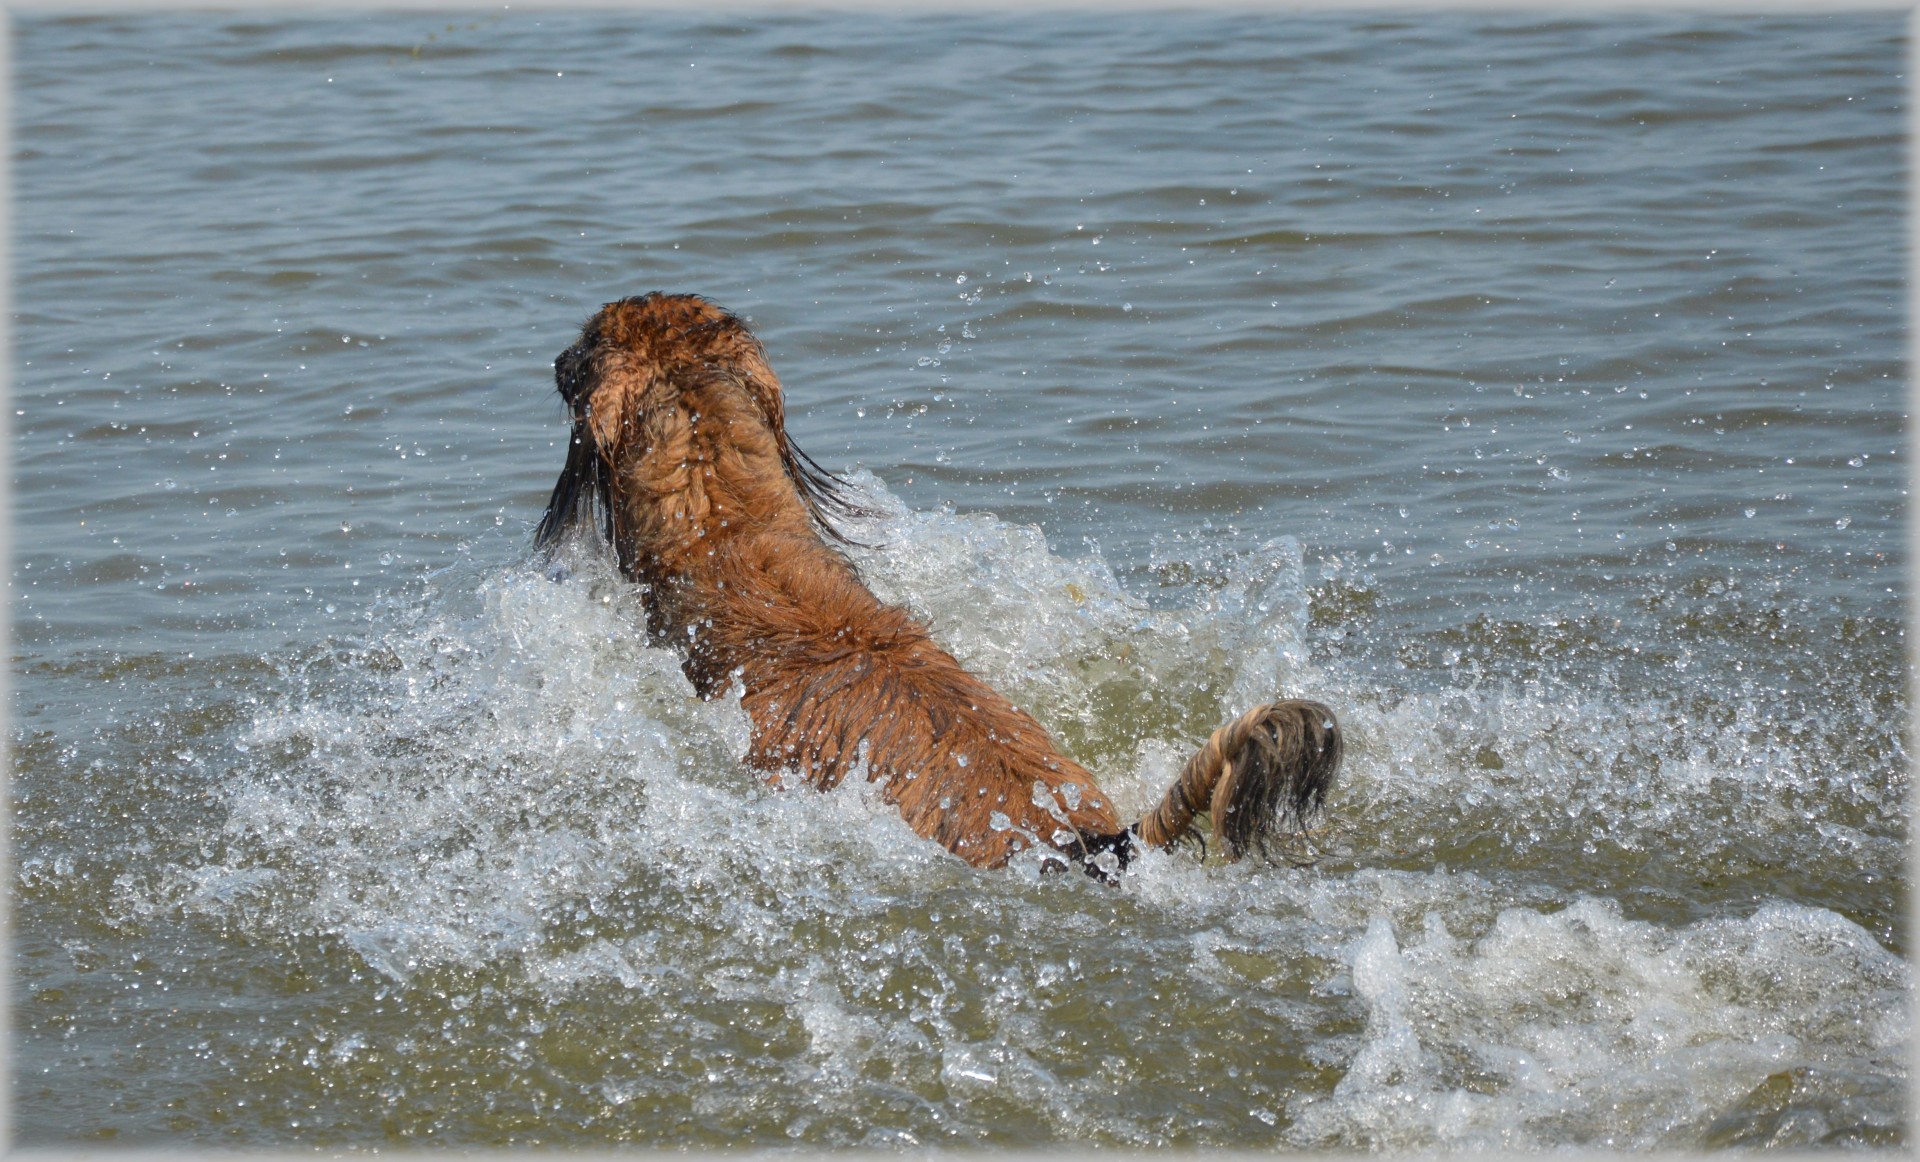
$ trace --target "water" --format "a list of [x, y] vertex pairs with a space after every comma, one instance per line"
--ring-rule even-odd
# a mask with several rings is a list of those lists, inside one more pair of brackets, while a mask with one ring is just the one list
[[[36, 1145], [1112, 1145], [1346, 1149], [1899, 1145], [1908, 1141], [1905, 682], [1904, 25], [1895, 17], [1077, 13], [981, 18], [494, 11], [470, 16], [22, 15], [14, 22], [13, 1132]], [[1326, 699], [1349, 728], [1349, 758], [1313, 868], [1147, 857], [1123, 886], [971, 870], [914, 836], [863, 788], [781, 794], [745, 771], [739, 708], [693, 700], [672, 656], [641, 646], [636, 596], [590, 551], [556, 584], [528, 559], [528, 535], [563, 455], [549, 362], [601, 301], [651, 289], [698, 290], [752, 317], [787, 385], [793, 434], [883, 508], [858, 563], [1137, 809], [1215, 723], [1274, 692]]]

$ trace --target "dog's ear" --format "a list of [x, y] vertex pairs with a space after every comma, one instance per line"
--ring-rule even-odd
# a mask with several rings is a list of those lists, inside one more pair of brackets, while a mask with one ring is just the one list
[[783, 468], [802, 498], [822, 535], [843, 545], [858, 545], [837, 527], [838, 519], [871, 517], [876, 513], [860, 501], [852, 486], [816, 462], [792, 441], [785, 427], [783, 387], [768, 362], [760, 343], [734, 315], [725, 318], [731, 326], [729, 362], [774, 434]]
[[570, 531], [585, 521], [596, 527], [603, 538], [611, 542], [613, 517], [606, 473], [591, 421], [591, 398], [598, 381], [594, 374], [594, 358], [600, 342], [599, 327], [604, 311], [586, 322], [579, 338], [554, 359], [555, 387], [566, 403], [571, 418], [568, 455], [535, 534], [535, 551], [550, 552]]
[[584, 520], [596, 527], [601, 537], [608, 542], [613, 541], [613, 512], [605, 469], [588, 424], [582, 420], [572, 426], [567, 460], [553, 490], [535, 535], [535, 549], [541, 552], [550, 552], [574, 528]]
[[876, 514], [862, 501], [851, 485], [816, 462], [793, 442], [785, 429], [783, 394], [779, 384], [754, 343], [756, 359], [743, 364], [745, 384], [774, 434], [783, 468], [801, 497], [821, 534], [831, 541], [850, 546], [861, 545], [838, 528], [837, 520], [867, 518]]

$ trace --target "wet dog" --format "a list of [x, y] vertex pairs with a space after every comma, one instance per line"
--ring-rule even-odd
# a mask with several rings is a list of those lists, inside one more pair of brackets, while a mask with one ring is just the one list
[[760, 344], [738, 317], [697, 296], [655, 293], [604, 305], [555, 362], [556, 384], [573, 417], [570, 450], [535, 539], [548, 550], [583, 523], [612, 545], [623, 574], [640, 585], [651, 634], [682, 652], [684, 673], [704, 699], [739, 688], [753, 727], [748, 762], [777, 777], [789, 771], [825, 790], [855, 771], [878, 783], [912, 830], [977, 866], [999, 867], [1024, 848], [1041, 848], [1111, 879], [1142, 846], [1166, 847], [1187, 836], [1196, 813], [1209, 813], [1216, 843], [1233, 859], [1284, 830], [1301, 828], [1321, 807], [1341, 760], [1341, 736], [1331, 711], [1316, 702], [1284, 701], [1254, 708], [1214, 733], [1148, 816], [1125, 826], [1087, 771], [1057, 750], [1040, 724], [954, 661], [910, 615], [875, 598], [843, 553], [836, 520], [861, 513], [857, 497], [792, 444], [785, 429], [783, 392]]

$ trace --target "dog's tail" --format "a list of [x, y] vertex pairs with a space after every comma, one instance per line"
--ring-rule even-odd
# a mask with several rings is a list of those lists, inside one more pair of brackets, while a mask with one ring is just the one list
[[1215, 837], [1229, 861], [1261, 847], [1275, 834], [1302, 831], [1322, 809], [1342, 759], [1342, 736], [1333, 712], [1321, 703], [1303, 700], [1284, 700], [1256, 707], [1216, 730], [1185, 766], [1158, 806], [1129, 829], [1144, 845], [1165, 849], [1186, 836], [1196, 813], [1209, 812]]

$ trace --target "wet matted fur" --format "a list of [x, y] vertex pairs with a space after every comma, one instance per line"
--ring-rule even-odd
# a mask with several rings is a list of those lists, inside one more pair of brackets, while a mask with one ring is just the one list
[[613, 546], [622, 573], [641, 585], [650, 632], [682, 651], [684, 672], [703, 698], [740, 686], [753, 727], [748, 762], [776, 775], [791, 771], [823, 790], [862, 768], [914, 830], [977, 866], [1000, 866], [1021, 849], [1044, 846], [1109, 877], [1141, 844], [1168, 846], [1187, 834], [1195, 813], [1208, 813], [1228, 857], [1236, 857], [1281, 830], [1302, 827], [1320, 807], [1340, 765], [1341, 737], [1330, 710], [1316, 702], [1284, 701], [1253, 709], [1215, 733], [1149, 816], [1127, 828], [1086, 770], [1058, 751], [1040, 724], [959, 665], [910, 615], [875, 598], [833, 542], [845, 543], [833, 519], [860, 512], [856, 498], [793, 444], [785, 431], [783, 393], [759, 343], [739, 318], [698, 296], [655, 293], [604, 305], [555, 362], [556, 383], [574, 418], [568, 457], [536, 536], [548, 548], [574, 526], [586, 523]]

